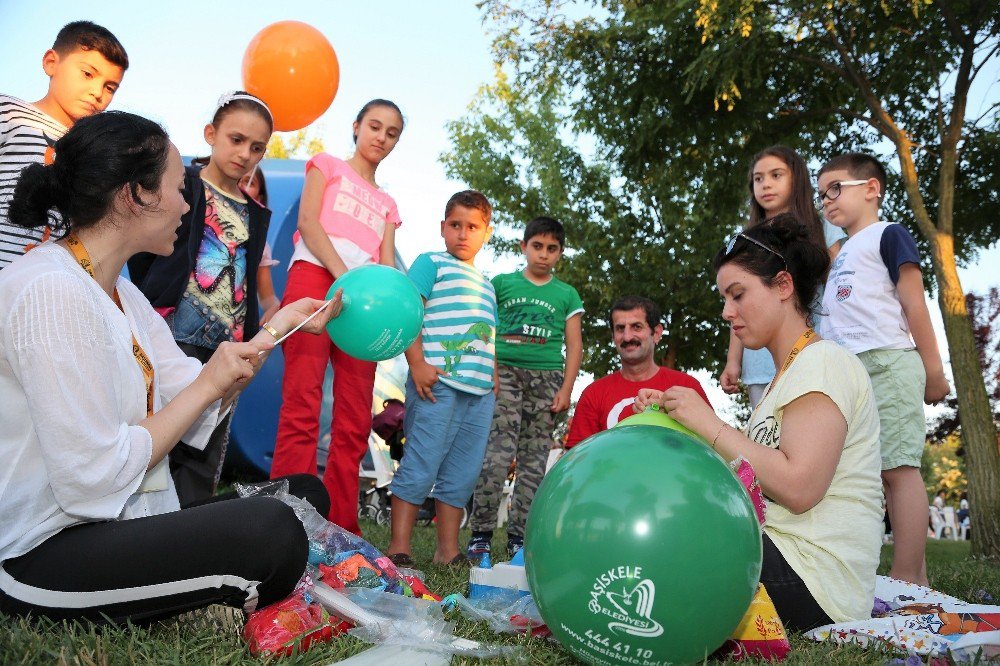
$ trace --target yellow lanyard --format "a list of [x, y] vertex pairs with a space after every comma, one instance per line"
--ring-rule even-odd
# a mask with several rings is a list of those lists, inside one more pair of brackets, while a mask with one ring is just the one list
[[[132, 338], [132, 349], [134, 357], [143, 374], [146, 387], [146, 395], [147, 417], [153, 415], [153, 394], [154, 372], [152, 364], [133, 333]], [[91, 277], [95, 277], [91, 259], [89, 254], [82, 243], [73, 233], [65, 237], [71, 252], [81, 266]], [[125, 314], [117, 289], [115, 287], [112, 297], [118, 308]]]
[[747, 424], [747, 428], [752, 426], [757, 410], [775, 385], [780, 377], [794, 361], [803, 349], [816, 334], [813, 328], [807, 328], [793, 346], [783, 364], [769, 384], [765, 392], [760, 401], [754, 408]]

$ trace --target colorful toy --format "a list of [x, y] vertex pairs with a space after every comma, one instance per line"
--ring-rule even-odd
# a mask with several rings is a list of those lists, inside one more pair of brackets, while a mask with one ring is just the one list
[[723, 644], [742, 619], [757, 589], [763, 554], [758, 518], [745, 490], [730, 468], [711, 449], [672, 429], [639, 425], [617, 427], [597, 434], [569, 451], [544, 479], [534, 499], [525, 534], [525, 558], [529, 587], [543, 619], [566, 650], [591, 663], [699, 663]]
[[398, 355], [404, 351], [415, 341], [421, 330], [424, 314], [423, 301], [414, 284], [402, 273], [394, 268], [380, 265], [365, 265], [348, 271], [331, 286], [327, 299], [331, 298], [337, 289], [343, 289], [343, 305], [341, 313], [327, 324], [327, 332], [335, 344], [348, 354], [359, 359], [371, 361], [382, 361]]

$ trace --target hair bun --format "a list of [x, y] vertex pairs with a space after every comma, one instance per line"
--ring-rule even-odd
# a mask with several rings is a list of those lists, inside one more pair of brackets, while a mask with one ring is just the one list
[[60, 208], [60, 189], [57, 175], [53, 166], [47, 166], [34, 162], [23, 169], [17, 182], [8, 212], [8, 218], [12, 224], [26, 228], [36, 228], [48, 225], [58, 227], [50, 219], [49, 211], [54, 208]]

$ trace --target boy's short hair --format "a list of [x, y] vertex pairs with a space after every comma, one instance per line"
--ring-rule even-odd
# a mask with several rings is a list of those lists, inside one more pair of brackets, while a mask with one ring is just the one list
[[622, 311], [626, 312], [641, 308], [644, 311], [647, 323], [651, 330], [662, 323], [662, 313], [660, 308], [655, 302], [648, 298], [635, 295], [629, 295], [620, 298], [614, 302], [609, 314], [609, 325], [613, 326], [613, 313], [617, 311]]
[[551, 235], [557, 240], [561, 248], [565, 248], [565, 231], [563, 225], [558, 221], [553, 218], [545, 216], [540, 216], [533, 219], [526, 225], [523, 238], [526, 243], [532, 238], [539, 235]]
[[887, 185], [887, 177], [885, 169], [881, 163], [874, 157], [864, 153], [852, 152], [837, 156], [828, 161], [818, 172], [817, 177], [828, 171], [841, 170], [847, 171], [853, 178], [864, 179], [876, 178], [879, 183], [879, 198], [885, 197]]
[[455, 206], [461, 206], [466, 208], [477, 209], [482, 213], [484, 219], [488, 224], [491, 219], [492, 213], [492, 206], [489, 201], [481, 192], [474, 190], [464, 190], [455, 194], [448, 200], [445, 210], [445, 219], [449, 216]]
[[60, 56], [65, 56], [77, 49], [98, 51], [108, 61], [124, 70], [128, 70], [129, 62], [127, 54], [123, 46], [119, 41], [109, 30], [90, 21], [74, 21], [64, 26], [57, 35], [52, 47]]

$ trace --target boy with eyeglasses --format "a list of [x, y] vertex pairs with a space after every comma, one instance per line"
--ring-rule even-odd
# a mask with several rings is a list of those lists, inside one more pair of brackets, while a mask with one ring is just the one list
[[879, 221], [879, 206], [887, 183], [884, 167], [872, 156], [851, 152], [830, 160], [819, 172], [818, 197], [826, 219], [849, 234], [830, 270], [823, 300], [824, 316], [819, 318], [819, 333], [856, 354], [869, 372], [879, 413], [883, 484], [895, 543], [891, 577], [923, 585], [928, 585], [924, 556], [927, 527], [927, 495], [919, 469], [925, 438], [925, 424], [922, 401], [931, 404], [941, 401], [950, 391], [926, 304], [916, 242], [904, 226]]

